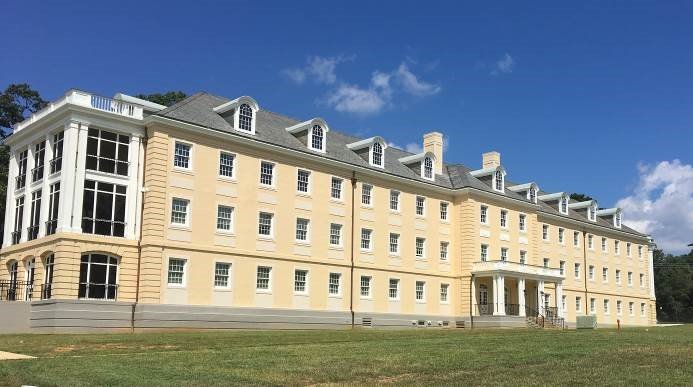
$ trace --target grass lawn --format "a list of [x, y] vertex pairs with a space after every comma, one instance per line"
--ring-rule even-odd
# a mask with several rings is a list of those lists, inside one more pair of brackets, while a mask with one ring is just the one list
[[617, 384], [622, 385], [693, 385], [693, 325], [676, 327], [615, 330], [579, 331], [415, 329], [391, 331], [373, 330], [337, 331], [243, 331], [78, 335], [0, 335], [0, 350], [37, 356], [37, 359], [0, 361], [0, 385], [144, 385], [317, 384], [343, 383], [362, 384], [387, 383], [410, 384], [533, 385]]

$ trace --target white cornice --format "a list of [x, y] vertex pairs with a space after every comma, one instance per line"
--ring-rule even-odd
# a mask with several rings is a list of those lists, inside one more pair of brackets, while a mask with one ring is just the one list
[[347, 148], [351, 150], [356, 150], [363, 149], [369, 147], [376, 142], [379, 142], [383, 146], [383, 150], [387, 148], [387, 144], [381, 136], [375, 136], [370, 138], [347, 144]]

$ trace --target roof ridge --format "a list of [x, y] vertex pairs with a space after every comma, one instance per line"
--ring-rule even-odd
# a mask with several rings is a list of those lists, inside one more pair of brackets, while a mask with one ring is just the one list
[[192, 95], [180, 101], [173, 105], [155, 113], [153, 114], [158, 115], [162, 115], [170, 113], [180, 108], [181, 107], [186, 105], [198, 98], [204, 94], [209, 94], [205, 92], [197, 92]]

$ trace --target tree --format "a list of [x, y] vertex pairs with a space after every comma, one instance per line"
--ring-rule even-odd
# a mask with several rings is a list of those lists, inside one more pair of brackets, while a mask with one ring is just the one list
[[181, 101], [187, 97], [185, 93], [181, 91], [171, 91], [166, 93], [140, 94], [136, 95], [135, 97], [166, 106], [171, 106], [176, 103]]
[[657, 317], [659, 321], [688, 322], [693, 322], [693, 250], [687, 254], [676, 256], [669, 254], [665, 254], [660, 250], [655, 250], [653, 254], [653, 261], [655, 281], [655, 291], [657, 299]]
[[594, 199], [589, 196], [584, 194], [578, 193], [571, 193], [569, 198], [577, 202], [580, 202], [592, 200]]

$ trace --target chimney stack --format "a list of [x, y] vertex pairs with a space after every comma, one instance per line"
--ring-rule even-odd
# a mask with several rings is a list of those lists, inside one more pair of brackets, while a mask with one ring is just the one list
[[443, 170], [443, 137], [442, 133], [436, 132], [432, 132], [423, 135], [423, 148], [424, 152], [430, 152], [434, 154], [436, 160], [435, 165], [435, 173], [441, 175]]
[[482, 169], [495, 168], [496, 168], [501, 165], [500, 153], [495, 151], [490, 151], [492, 152], [487, 152], [482, 154]]

